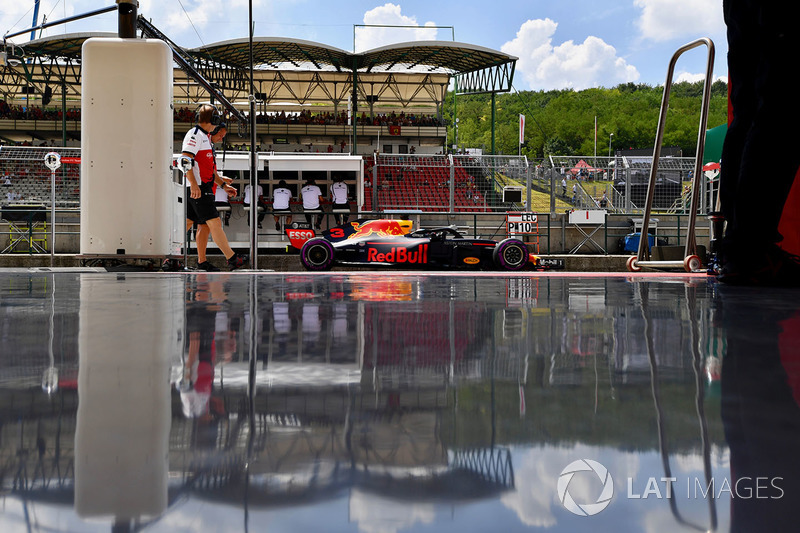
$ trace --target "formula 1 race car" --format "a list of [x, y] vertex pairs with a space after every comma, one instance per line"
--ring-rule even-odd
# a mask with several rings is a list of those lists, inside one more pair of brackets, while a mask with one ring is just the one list
[[369, 220], [361, 219], [327, 230], [319, 237], [309, 228], [289, 228], [287, 233], [293, 246], [299, 249], [301, 261], [306, 269], [319, 271], [328, 270], [335, 264], [360, 264], [389, 265], [413, 268], [444, 269], [456, 268], [499, 269], [513, 271], [529, 268], [542, 269], [563, 268], [563, 261], [545, 260], [530, 254], [525, 243], [515, 238], [508, 238], [501, 241], [465, 237], [453, 227], [440, 227], [412, 230], [412, 221], [387, 219]]

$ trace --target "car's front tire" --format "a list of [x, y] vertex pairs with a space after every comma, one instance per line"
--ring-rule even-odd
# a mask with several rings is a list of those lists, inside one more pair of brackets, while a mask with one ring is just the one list
[[529, 253], [526, 244], [519, 239], [509, 238], [498, 243], [493, 252], [493, 260], [495, 265], [499, 268], [512, 271], [520, 270], [526, 266], [529, 259]]
[[301, 261], [304, 267], [309, 270], [319, 271], [330, 270], [334, 261], [334, 249], [332, 244], [324, 238], [317, 238], [309, 239], [301, 248], [300, 255]]

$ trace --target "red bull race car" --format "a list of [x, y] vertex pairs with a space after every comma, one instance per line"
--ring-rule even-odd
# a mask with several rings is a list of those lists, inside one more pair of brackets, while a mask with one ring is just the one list
[[412, 268], [445, 269], [457, 268], [496, 269], [515, 271], [530, 268], [538, 269], [563, 268], [563, 262], [543, 259], [530, 254], [525, 243], [515, 238], [508, 238], [498, 242], [493, 240], [466, 237], [452, 227], [438, 227], [414, 230], [410, 220], [381, 219], [373, 220], [360, 219], [325, 231], [319, 236], [309, 228], [287, 228], [287, 234], [293, 246], [300, 250], [301, 261], [306, 269], [317, 271], [329, 270], [334, 264], [387, 265]]

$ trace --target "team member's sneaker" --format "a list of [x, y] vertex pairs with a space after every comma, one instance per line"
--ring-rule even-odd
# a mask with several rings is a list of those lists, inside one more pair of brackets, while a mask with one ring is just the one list
[[214, 265], [207, 261], [205, 261], [201, 263], [198, 263], [198, 268], [207, 272], [216, 272], [220, 271], [220, 269]]
[[275, 224], [275, 229], [280, 232], [280, 224], [278, 223]]
[[234, 270], [242, 267], [248, 262], [249, 258], [245, 255], [241, 255], [236, 253], [227, 260], [228, 268], [229, 266], [230, 270]]
[[734, 260], [728, 259], [724, 261], [717, 278], [720, 282], [731, 285], [753, 286], [800, 287], [800, 257], [785, 251], [776, 245], [772, 244], [761, 254], [753, 253], [744, 259]]

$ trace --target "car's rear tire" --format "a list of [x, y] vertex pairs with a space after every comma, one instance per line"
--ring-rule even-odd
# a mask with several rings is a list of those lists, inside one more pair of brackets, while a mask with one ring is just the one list
[[300, 253], [301, 262], [305, 268], [309, 270], [320, 271], [330, 270], [334, 262], [334, 249], [332, 244], [324, 238], [319, 237], [308, 240], [302, 247]]
[[527, 265], [529, 258], [529, 253], [526, 244], [519, 239], [509, 238], [498, 243], [493, 252], [493, 260], [495, 265], [499, 268], [513, 271], [520, 270]]

